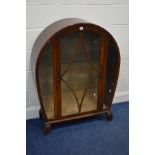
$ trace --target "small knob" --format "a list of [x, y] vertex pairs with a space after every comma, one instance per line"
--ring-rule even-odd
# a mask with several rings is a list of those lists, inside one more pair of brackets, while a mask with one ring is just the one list
[[110, 93], [113, 91], [110, 89], [107, 91]]

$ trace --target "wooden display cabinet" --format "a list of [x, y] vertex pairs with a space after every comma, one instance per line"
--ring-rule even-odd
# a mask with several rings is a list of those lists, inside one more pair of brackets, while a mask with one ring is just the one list
[[[57, 31], [53, 28], [54, 33], [48, 39], [39, 52], [36, 63], [35, 74], [38, 94], [40, 102], [41, 107], [40, 112], [40, 117], [43, 117], [44, 123], [45, 124], [43, 130], [46, 135], [49, 131], [52, 123], [60, 122], [70, 120], [97, 115], [102, 113], [106, 113], [107, 120], [111, 121], [112, 117], [111, 106], [115, 91], [117, 83], [119, 73], [120, 61], [120, 55], [118, 46], [115, 40], [110, 33], [101, 27], [87, 22], [74, 22], [68, 25]], [[59, 21], [57, 25], [59, 27]]]

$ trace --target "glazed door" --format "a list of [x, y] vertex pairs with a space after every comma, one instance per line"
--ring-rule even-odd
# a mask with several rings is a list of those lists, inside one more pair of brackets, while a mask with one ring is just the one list
[[103, 110], [103, 97], [105, 77], [106, 61], [107, 41], [100, 35], [96, 33], [85, 31], [80, 31], [76, 32], [72, 32], [59, 38], [59, 64], [60, 68], [58, 68], [59, 72], [58, 85], [60, 84], [60, 90], [59, 95], [61, 96], [60, 103], [61, 101], [60, 111], [62, 117], [65, 116], [95, 111], [99, 111]]

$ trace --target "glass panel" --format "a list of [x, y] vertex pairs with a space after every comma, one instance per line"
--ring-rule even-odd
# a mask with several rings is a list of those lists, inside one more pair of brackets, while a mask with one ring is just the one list
[[50, 119], [54, 118], [54, 110], [53, 93], [53, 79], [52, 58], [51, 51], [52, 53], [52, 48], [50, 44], [48, 44], [45, 49], [45, 50], [42, 55], [41, 58], [38, 71], [39, 75], [39, 79], [41, 95], [42, 97], [43, 105], [45, 109], [46, 114], [48, 119]]
[[99, 63], [100, 43], [101, 39], [99, 35], [90, 32], [86, 32], [82, 31], [81, 32], [77, 32], [73, 33], [61, 38], [60, 40], [61, 58], [61, 81], [62, 103], [62, 115], [64, 116], [66, 115], [77, 114], [81, 112], [96, 110], [97, 106], [97, 93], [98, 81]]

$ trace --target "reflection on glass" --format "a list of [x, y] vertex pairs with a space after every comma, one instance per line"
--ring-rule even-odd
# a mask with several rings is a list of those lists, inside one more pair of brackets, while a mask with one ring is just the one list
[[52, 53], [52, 48], [50, 44], [48, 44], [45, 49], [45, 51], [44, 51], [42, 56], [41, 57], [41, 58], [38, 71], [39, 75], [40, 90], [41, 92], [42, 99], [46, 114], [48, 119], [53, 119], [54, 117], [54, 110], [53, 93], [53, 79], [52, 58], [51, 51]]
[[83, 32], [76, 32], [68, 35], [60, 39], [61, 57], [61, 78], [62, 76], [61, 83], [62, 105], [62, 115], [64, 116], [66, 115], [77, 114], [81, 112], [96, 110], [97, 106], [97, 94], [98, 80], [99, 64], [100, 42], [101, 39], [100, 36], [91, 32], [87, 32], [81, 31]]

